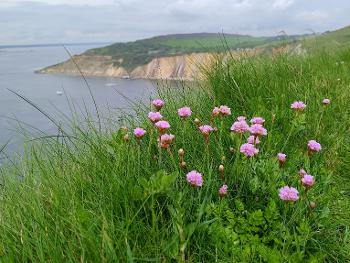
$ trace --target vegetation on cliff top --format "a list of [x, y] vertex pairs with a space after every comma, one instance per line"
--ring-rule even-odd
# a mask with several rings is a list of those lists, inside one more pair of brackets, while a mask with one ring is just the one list
[[228, 49], [249, 48], [253, 48], [266, 45], [281, 43], [292, 42], [300, 39], [304, 36], [284, 36], [284, 35], [273, 37], [255, 37], [244, 35], [225, 34], [203, 33], [198, 33], [196, 34], [180, 34], [161, 36], [125, 43], [116, 43], [105, 47], [88, 50], [85, 54], [90, 55], [96, 55], [111, 56], [114, 63], [127, 69], [133, 69], [138, 66], [146, 64], [155, 58], [169, 56], [203, 52], [222, 52]]

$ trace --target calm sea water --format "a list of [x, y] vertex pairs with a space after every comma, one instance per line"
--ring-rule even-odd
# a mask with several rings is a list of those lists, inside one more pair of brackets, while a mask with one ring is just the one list
[[[10, 140], [9, 151], [17, 150], [21, 146], [23, 139], [15, 129], [17, 125], [12, 119], [14, 118], [27, 123], [49, 134], [55, 134], [56, 130], [50, 123], [41, 113], [9, 91], [14, 90], [29, 99], [47, 112], [53, 115], [56, 119], [60, 118], [58, 112], [61, 111], [69, 115], [70, 112], [65, 94], [75, 103], [78, 108], [84, 109], [85, 104], [90, 112], [94, 112], [94, 107], [88, 90], [81, 77], [76, 77], [61, 75], [53, 75], [35, 74], [34, 70], [68, 59], [68, 55], [62, 47], [39, 47], [37, 48], [18, 48], [0, 49], [0, 147]], [[120, 108], [125, 109], [129, 107], [128, 102], [119, 93], [124, 95], [134, 101], [148, 101], [150, 97], [156, 90], [154, 82], [143, 80], [125, 80], [110, 78], [87, 78], [98, 106], [101, 112], [105, 112], [110, 108]], [[78, 54], [94, 46], [68, 46], [68, 49], [74, 54]], [[64, 94], [60, 96], [55, 93], [61, 90]]]

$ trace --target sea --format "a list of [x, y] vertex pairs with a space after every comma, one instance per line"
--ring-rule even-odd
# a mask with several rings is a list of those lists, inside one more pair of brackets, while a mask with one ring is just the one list
[[[57, 129], [42, 112], [46, 113], [58, 122], [64, 121], [66, 116], [71, 116], [73, 111], [84, 116], [87, 111], [95, 116], [95, 105], [86, 84], [81, 76], [74, 76], [50, 74], [36, 74], [35, 70], [67, 60], [69, 56], [63, 46], [44, 46], [10, 47], [0, 47], [0, 153], [5, 144], [6, 146], [1, 155], [10, 155], [21, 151], [23, 144], [28, 137], [22, 135], [24, 130], [28, 130], [29, 138], [34, 138], [44, 135], [57, 135]], [[113, 112], [130, 110], [133, 102], [146, 102], [156, 94], [157, 84], [153, 81], [95, 77], [86, 77], [90, 89], [101, 115], [106, 116]], [[65, 45], [71, 54], [79, 54], [89, 49], [101, 46], [97, 44], [82, 44], [80, 45]], [[74, 111], [70, 106], [74, 105]]]

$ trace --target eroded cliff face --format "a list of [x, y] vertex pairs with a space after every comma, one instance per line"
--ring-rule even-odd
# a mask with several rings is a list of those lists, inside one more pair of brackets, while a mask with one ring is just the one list
[[[78, 76], [80, 73], [76, 65], [78, 65], [82, 73], [86, 76], [108, 77], [127, 78], [160, 79], [191, 80], [197, 78], [201, 78], [201, 73], [203, 69], [211, 66], [216, 60], [218, 55], [213, 53], [193, 53], [191, 54], [163, 57], [154, 59], [146, 65], [139, 66], [129, 71], [124, 68], [117, 65], [110, 56], [85, 55], [85, 54], [74, 56], [73, 58], [75, 62], [71, 59], [62, 63], [48, 67], [38, 71], [38, 73], [48, 73], [75, 75]], [[230, 52], [235, 57], [255, 55], [260, 52], [258, 49], [251, 49], [253, 50], [237, 51]]]

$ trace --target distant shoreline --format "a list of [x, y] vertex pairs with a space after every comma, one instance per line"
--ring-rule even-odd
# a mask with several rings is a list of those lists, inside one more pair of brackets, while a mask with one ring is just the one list
[[86, 45], [84, 46], [103, 45], [108, 45], [112, 43], [113, 42], [92, 42], [90, 43], [59, 43], [37, 44], [19, 45], [0, 45], [0, 51], [1, 49], [20, 48], [30, 48], [47, 47], [51, 47], [70, 46], [81, 46]]

